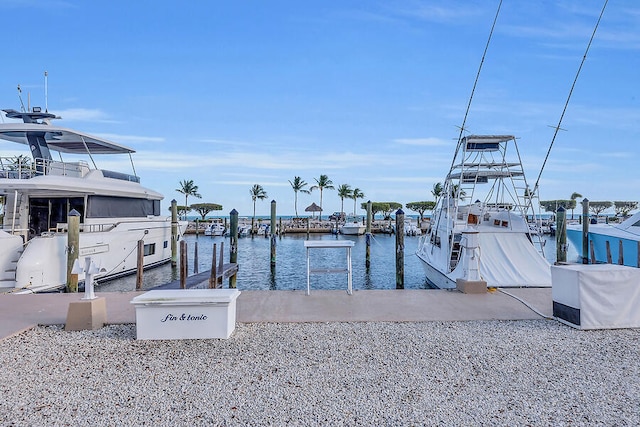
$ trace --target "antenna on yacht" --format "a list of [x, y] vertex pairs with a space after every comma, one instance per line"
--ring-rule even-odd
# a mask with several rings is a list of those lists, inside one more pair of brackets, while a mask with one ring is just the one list
[[488, 38], [485, 47], [474, 82], [467, 106], [463, 120], [462, 124], [460, 127], [460, 131], [458, 139], [458, 143], [455, 151], [450, 170], [450, 173], [453, 168], [454, 164], [460, 145], [460, 141], [462, 140], [463, 134], [465, 131], [465, 126], [474, 94], [479, 78], [486, 55], [489, 47], [492, 36], [501, 8], [502, 0], [500, 0]]
[[26, 112], [25, 109], [23, 101], [21, 96], [22, 92], [20, 84], [18, 84], [17, 87], [18, 94], [21, 106], [21, 112]]
[[44, 79], [45, 99], [45, 112], [48, 113], [48, 73], [46, 70], [44, 73]]
[[601, 11], [592, 33], [581, 62], [576, 74], [568, 95], [563, 109], [557, 125], [552, 127], [555, 129], [554, 134], [541, 168], [532, 192], [536, 193], [538, 189], [540, 179], [554, 143], [557, 135], [560, 130], [566, 130], [561, 128], [562, 121], [564, 116], [581, 70], [585, 62], [591, 45], [608, 2], [608, 0], [605, 0]]
[[[488, 49], [490, 44], [493, 33], [500, 11], [502, 3], [502, 0], [500, 0], [496, 12], [491, 28], [476, 75], [470, 96], [468, 102], [461, 126], [459, 127], [460, 131], [455, 151], [450, 167], [449, 174], [453, 171], [454, 165], [460, 148], [463, 135], [466, 130], [465, 126], [474, 94]], [[445, 197], [450, 194], [450, 188], [443, 188]], [[442, 210], [440, 210], [440, 215], [438, 218], [438, 224], [442, 214]]]

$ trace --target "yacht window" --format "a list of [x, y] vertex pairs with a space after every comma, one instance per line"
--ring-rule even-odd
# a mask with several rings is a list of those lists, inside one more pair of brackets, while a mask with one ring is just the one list
[[144, 256], [147, 256], [155, 254], [155, 243], [150, 243], [152, 244], [145, 244], [144, 247]]
[[87, 214], [87, 218], [106, 218], [129, 217], [145, 217], [149, 215], [160, 215], [160, 200], [152, 200], [132, 198], [104, 196], [89, 196]]

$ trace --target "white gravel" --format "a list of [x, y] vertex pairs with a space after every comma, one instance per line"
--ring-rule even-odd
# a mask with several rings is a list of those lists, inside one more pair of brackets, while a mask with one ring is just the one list
[[262, 425], [330, 426], [351, 425], [394, 426], [400, 425], [619, 426], [640, 426], [640, 330], [579, 331], [549, 320], [524, 321], [380, 323], [239, 324], [229, 340], [135, 341], [135, 325], [109, 326], [97, 331], [65, 332], [59, 327], [40, 327], [0, 342], [0, 425], [19, 426], [87, 425], [98, 426], [129, 425], [235, 425], [239, 426]]

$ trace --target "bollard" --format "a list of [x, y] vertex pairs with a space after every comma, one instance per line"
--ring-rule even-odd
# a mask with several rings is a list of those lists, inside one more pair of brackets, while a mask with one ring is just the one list
[[174, 198], [171, 202], [171, 266], [175, 268], [177, 265], [177, 248], [178, 230], [177, 207], [177, 202]]
[[404, 289], [404, 233], [398, 229], [398, 224], [404, 224], [404, 213], [400, 208], [396, 213], [396, 281], [396, 289]]
[[271, 204], [271, 211], [270, 234], [270, 247], [271, 251], [270, 262], [271, 269], [274, 270], [276, 265], [276, 201], [272, 199]]
[[367, 270], [370, 269], [370, 254], [371, 240], [372, 234], [371, 236], [372, 216], [372, 202], [367, 200], [366, 215], [367, 215], [366, 222], [366, 249], [365, 266]]
[[566, 210], [562, 206], [557, 209], [556, 215], [556, 264], [566, 263], [567, 259], [566, 224]]
[[[589, 264], [589, 201], [586, 197], [581, 202], [583, 208], [582, 217], [582, 264]], [[595, 261], [593, 258], [591, 262]]]
[[[233, 209], [230, 213], [230, 259], [229, 263], [237, 263], [238, 239], [238, 214], [237, 210]], [[229, 277], [229, 289], [236, 289], [236, 275], [232, 275], [234, 276]]]
[[144, 241], [140, 239], [137, 243], [137, 260], [136, 283], [136, 290], [142, 290], [143, 286], [143, 279], [144, 257]]
[[73, 209], [68, 213], [67, 248], [67, 284], [66, 288], [67, 292], [78, 292], [78, 274], [72, 273], [74, 264], [78, 258], [79, 252], [79, 238], [80, 218], [80, 214], [77, 210]]

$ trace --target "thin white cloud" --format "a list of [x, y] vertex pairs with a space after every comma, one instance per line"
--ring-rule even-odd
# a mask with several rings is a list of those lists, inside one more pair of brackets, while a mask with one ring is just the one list
[[131, 135], [127, 135], [104, 133], [96, 134], [96, 135], [110, 140], [124, 142], [124, 141], [131, 142], [139, 142], [143, 143], [148, 142], [164, 142], [166, 138], [160, 137], [143, 136]]
[[394, 139], [393, 142], [404, 145], [421, 146], [447, 146], [452, 144], [451, 141], [446, 141], [438, 138], [430, 137], [428, 138], [402, 138]]
[[71, 109], [50, 111], [54, 114], [58, 115], [63, 119], [67, 121], [99, 122], [106, 123], [117, 123], [117, 121], [110, 119], [108, 114], [98, 109], [74, 108]]

